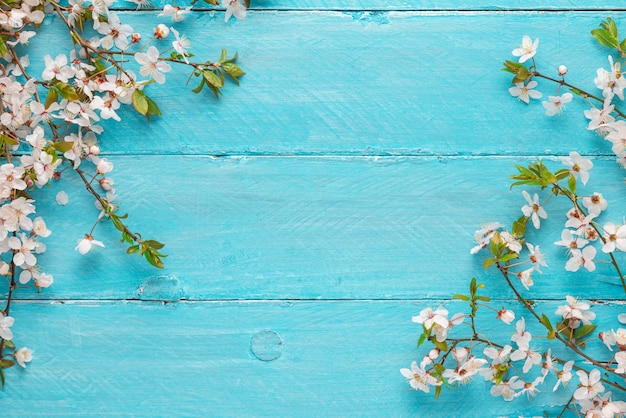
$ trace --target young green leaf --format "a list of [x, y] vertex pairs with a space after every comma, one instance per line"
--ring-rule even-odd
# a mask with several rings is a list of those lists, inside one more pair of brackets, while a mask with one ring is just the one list
[[576, 192], [576, 187], [577, 183], [575, 178], [574, 176], [570, 174], [568, 178], [568, 187], [571, 192], [571, 193], [575, 194]]
[[72, 86], [66, 83], [60, 82], [55, 83], [55, 87], [60, 96], [70, 101], [80, 100], [80, 96], [78, 94]]
[[609, 30], [603, 29], [595, 29], [591, 31], [592, 35], [601, 45], [612, 48], [617, 48], [619, 44], [618, 40]]
[[149, 108], [147, 97], [143, 91], [138, 89], [133, 92], [132, 97], [132, 103], [136, 111], [142, 115], [147, 115]]
[[419, 338], [418, 341], [417, 346], [418, 348], [425, 342], [427, 337], [425, 333], [422, 333]]
[[57, 102], [58, 100], [58, 96], [57, 91], [53, 88], [48, 89], [48, 94], [46, 98], [45, 107], [46, 109], [50, 107], [52, 104]]

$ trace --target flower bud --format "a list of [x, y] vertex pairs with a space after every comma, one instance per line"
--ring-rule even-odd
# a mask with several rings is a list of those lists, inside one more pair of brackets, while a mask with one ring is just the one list
[[91, 145], [88, 150], [88, 154], [94, 156], [98, 156], [100, 152], [100, 147], [97, 145]]
[[432, 360], [433, 360], [437, 359], [440, 354], [440, 349], [436, 348], [432, 348], [434, 349], [431, 349], [428, 355], [428, 357]]
[[113, 179], [105, 177], [98, 181], [103, 190], [108, 191], [112, 189], [114, 183]]
[[159, 24], [154, 30], [154, 37], [158, 39], [162, 39], [166, 38], [169, 34], [170, 30], [165, 24]]
[[138, 33], [133, 33], [131, 36], [131, 43], [137, 43], [141, 41], [141, 35]]
[[567, 72], [568, 70], [566, 66], [564, 65], [560, 65], [558, 68], [558, 73], [560, 76], [564, 76]]
[[424, 369], [428, 366], [433, 363], [433, 361], [429, 356], [425, 356], [420, 363], [420, 368], [422, 369]]

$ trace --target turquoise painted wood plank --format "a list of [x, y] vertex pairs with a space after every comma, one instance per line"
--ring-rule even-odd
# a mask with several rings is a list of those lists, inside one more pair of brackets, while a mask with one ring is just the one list
[[[240, 87], [228, 85], [220, 102], [206, 94], [184, 93], [188, 72], [168, 75], [171, 83], [161, 90], [150, 86], [146, 91], [157, 101], [165, 116], [147, 123], [131, 110], [121, 124], [105, 124], [114, 134], [104, 135], [105, 149], [117, 153], [306, 155], [310, 154], [391, 155], [535, 155], [566, 154], [573, 148], [585, 153], [606, 155], [611, 150], [604, 141], [585, 129], [587, 122], [582, 113], [588, 104], [578, 101], [569, 105], [563, 117], [547, 118], [539, 101], [527, 107], [509, 95], [510, 77], [499, 69], [525, 34], [540, 38], [538, 65], [548, 73], [555, 73], [558, 65], [567, 64], [571, 82], [592, 90], [596, 68], [608, 65], [606, 49], [596, 45], [589, 34], [609, 13], [386, 13], [377, 22], [356, 18], [350, 13], [325, 12], [256, 12], [246, 20], [226, 27], [221, 20], [206, 13], [194, 13], [178, 29], [194, 40], [192, 50], [197, 56], [217, 59], [221, 46], [240, 53], [239, 63], [247, 72]], [[166, 22], [153, 12], [122, 14], [138, 30], [149, 33], [156, 22]], [[31, 42], [36, 49], [56, 43], [60, 35], [49, 25]], [[625, 13], [612, 13], [620, 27], [626, 25]], [[42, 63], [31, 59], [33, 74], [40, 72]], [[544, 96], [555, 94], [552, 85], [542, 85]], [[164, 50], [170, 43], [157, 44]]]
[[[166, 267], [163, 271], [152, 268], [136, 256], [127, 256], [111, 223], [100, 224], [93, 234], [108, 246], [81, 257], [74, 250], [76, 240], [89, 231], [97, 213], [77, 180], [67, 173], [61, 183], [36, 194], [53, 233], [46, 241], [48, 250], [39, 261], [56, 279], [56, 284], [39, 295], [33, 290], [15, 294], [22, 298], [83, 299], [288, 299], [409, 299], [427, 296], [446, 297], [465, 289], [467, 280], [473, 276], [484, 277], [481, 255], [470, 256], [474, 232], [483, 222], [498, 221], [509, 223], [521, 216], [521, 188], [510, 192], [508, 176], [514, 172], [513, 163], [529, 163], [533, 158], [319, 157], [239, 157], [217, 158], [190, 156], [114, 156], [114, 174], [123, 212], [128, 211], [130, 228], [166, 243]], [[568, 206], [555, 202], [556, 207], [548, 206], [549, 218], [544, 223], [546, 237], [542, 243], [550, 268], [535, 280], [537, 291], [546, 297], [560, 297], [565, 286], [582, 295], [594, 290], [608, 298], [623, 298], [617, 280], [607, 267], [599, 265], [599, 283], [583, 273], [565, 274], [565, 253], [551, 243], [559, 240]], [[623, 171], [610, 160], [595, 159], [590, 183], [578, 193], [602, 192], [611, 204], [606, 219], [621, 222], [626, 197], [623, 192]], [[54, 203], [54, 194], [64, 188], [71, 202], [65, 207]], [[536, 244], [536, 234], [531, 230], [528, 239]], [[602, 182], [593, 174], [602, 172]], [[497, 274], [489, 275], [497, 283]]]
[[[440, 302], [422, 299], [418, 301], [286, 302], [170, 303], [17, 303], [12, 311], [18, 319], [14, 327], [20, 343], [34, 348], [34, 359], [25, 370], [7, 370], [8, 385], [0, 393], [4, 417], [39, 416], [243, 416], [456, 416], [461, 409], [466, 417], [541, 415], [545, 410], [555, 416], [559, 409], [553, 404], [567, 400], [568, 391], [552, 395], [550, 391], [555, 378], [550, 375], [545, 391], [530, 401], [519, 399], [509, 404], [491, 397], [484, 382], [479, 380], [454, 392], [444, 392], [438, 402], [430, 395], [411, 390], [398, 370], [425, 353], [415, 348], [420, 326], [411, 322], [411, 317], [426, 307]], [[494, 322], [493, 313], [487, 312], [477, 325], [505, 343], [515, 328]], [[602, 321], [617, 327], [616, 315], [623, 311], [623, 306], [593, 306]], [[555, 301], [538, 304], [551, 316], [558, 305]], [[463, 304], [447, 304], [450, 312], [464, 311]], [[535, 325], [528, 321], [530, 331], [535, 332]]]
[[[598, 10], [623, 9], [623, 3], [615, 0], [596, 4], [583, 0], [566, 0], [552, 1], [548, 4], [538, 0], [530, 0], [522, 3], [509, 0], [492, 1], [488, 0], [467, 1], [463, 0], [442, 0], [438, 1], [430, 0], [406, 0], [393, 2], [381, 0], [345, 0], [340, 2], [323, 0], [300, 0], [296, 2], [287, 0], [251, 0], [251, 10], [346, 10], [350, 11], [409, 10], [483, 10], [488, 11], [521, 10], [572, 10], [576, 9], [589, 10]], [[126, 8], [135, 9], [137, 4], [126, 1], [116, 1], [112, 8]], [[199, 0], [197, 9], [211, 9], [224, 10], [218, 7], [213, 8]], [[172, 1], [157, 0], [152, 2], [153, 7], [159, 7]], [[181, 7], [187, 3], [178, 2]]]

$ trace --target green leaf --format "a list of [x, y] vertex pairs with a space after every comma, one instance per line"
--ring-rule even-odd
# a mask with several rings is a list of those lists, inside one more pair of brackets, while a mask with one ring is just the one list
[[133, 254], [138, 252], [139, 250], [139, 245], [131, 245], [127, 250], [127, 254]]
[[227, 53], [226, 49], [222, 49], [220, 59], [217, 61], [220, 63], [224, 63], [226, 61], [227, 57]]
[[142, 115], [147, 115], [149, 108], [147, 97], [143, 91], [138, 89], [133, 92], [132, 97], [132, 102], [134, 107], [136, 111]]
[[239, 84], [238, 77], [239, 77], [246, 74], [245, 73], [240, 67], [233, 63], [229, 62], [222, 64], [222, 68], [226, 74], [228, 74], [235, 82], [235, 83]]
[[435, 399], [438, 399], [441, 393], [442, 389], [442, 385], [437, 385], [435, 389]]
[[12, 137], [5, 134], [1, 134], [3, 135], [0, 135], [0, 141], [3, 143], [5, 143], [11, 146], [14, 146], [19, 144], [18, 140]]
[[5, 384], [5, 378], [4, 373], [1, 368], [0, 371], [0, 377], [1, 387], [4, 388]]
[[201, 73], [208, 84], [217, 88], [222, 88], [223, 86], [223, 82], [220, 77], [210, 70], [205, 70]]
[[158, 250], [164, 247], [164, 244], [161, 243], [155, 240], [147, 240], [143, 242], [145, 243], [144, 244], [155, 250]]
[[513, 259], [515, 259], [519, 257], [520, 256], [516, 253], [512, 252], [508, 254], [503, 255], [505, 256], [500, 257], [499, 261], [505, 263]]
[[504, 66], [503, 71], [506, 71], [514, 74], [518, 74], [520, 68], [524, 67], [523, 65], [518, 62], [508, 60], [504, 62]]
[[470, 282], [470, 296], [473, 297], [475, 296], [477, 289], [477, 282], [475, 277], [473, 277]]
[[617, 48], [619, 44], [618, 40], [609, 30], [605, 29], [595, 29], [591, 31], [592, 35], [601, 45], [612, 48]]
[[197, 94], [201, 92], [205, 84], [205, 80], [204, 77], [201, 77], [200, 80], [201, 80], [199, 85], [195, 88], [191, 91]]
[[447, 351], [448, 347], [446, 341], [440, 342], [435, 339], [432, 340], [432, 341], [436, 348], [440, 349], [442, 351]]
[[576, 188], [577, 184], [576, 180], [574, 176], [570, 174], [568, 178], [568, 187], [570, 191], [574, 194], [576, 193]]
[[427, 337], [425, 333], [422, 333], [419, 338], [418, 341], [417, 346], [418, 348], [425, 342]]
[[526, 231], [526, 227], [529, 220], [529, 218], [525, 216], [522, 216], [512, 223], [512, 232], [513, 234], [516, 238], [520, 238], [524, 236]]
[[15, 349], [16, 347], [14, 343], [10, 340], [4, 340], [5, 342], [4, 347], [5, 345], [5, 348]]
[[486, 302], [490, 302], [490, 297], [486, 296], [479, 295], [475, 297], [475, 300], [478, 300]]
[[5, 39], [0, 38], [0, 54], [1, 56], [5, 56], [9, 53], [8, 48], [4, 40]]
[[486, 260], [485, 258], [483, 265], [485, 270], [497, 263], [498, 260], [495, 258], [487, 258]]
[[11, 367], [15, 365], [15, 362], [12, 360], [2, 359], [4, 360], [0, 360], [0, 369], [6, 369]]
[[622, 51], [626, 51], [626, 37], [620, 44], [620, 50]]
[[574, 337], [577, 339], [581, 339], [585, 337], [594, 332], [597, 327], [597, 325], [591, 324], [587, 325], [583, 325], [576, 329], [574, 333]]
[[566, 169], [559, 169], [555, 174], [556, 177], [559, 181], [564, 179], [568, 177], [569, 174], [570, 176], [570, 170]]
[[605, 21], [601, 22], [601, 26], [605, 29], [616, 39], [620, 38], [619, 37], [618, 33], [618, 29], [613, 19], [611, 18], [607, 18], [607, 21]]
[[58, 96], [57, 91], [53, 88], [48, 89], [48, 94], [46, 98], [45, 107], [46, 109], [50, 107], [52, 104], [57, 102], [58, 100]]
[[529, 72], [527, 68], [522, 66], [523, 67], [520, 67], [516, 75], [513, 79], [512, 82], [514, 83], [518, 83], [526, 81], [529, 77]]
[[74, 144], [74, 142], [70, 141], [60, 141], [54, 143], [54, 148], [58, 151], [62, 153], [64, 153], [71, 150]]
[[73, 87], [66, 83], [58, 82], [55, 85], [55, 87], [58, 92], [63, 98], [68, 100], [71, 101], [80, 100], [80, 98], [76, 91], [75, 91]]
[[455, 300], [469, 301], [471, 299], [466, 295], [460, 294], [456, 294], [452, 296], [452, 299]]
[[124, 232], [125, 228], [123, 224], [120, 220], [119, 217], [114, 214], [112, 214], [111, 213], [110, 218], [114, 225], [117, 230]]
[[146, 99], [148, 103], [148, 110], [147, 115], [161, 115], [161, 112], [157, 104], [151, 99], [147, 96], [145, 96]]
[[549, 319], [546, 315], [542, 313], [541, 322], [549, 331], [553, 331], [553, 328]]

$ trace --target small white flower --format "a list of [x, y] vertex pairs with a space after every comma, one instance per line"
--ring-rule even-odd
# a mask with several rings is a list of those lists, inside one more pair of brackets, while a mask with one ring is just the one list
[[583, 206], [588, 210], [589, 214], [593, 214], [597, 216], [608, 207], [608, 203], [606, 199], [604, 199], [602, 194], [596, 192], [591, 196], [583, 197]]
[[246, 16], [246, 8], [244, 0], [222, 0], [222, 5], [227, 7], [225, 15], [225, 22], [228, 22], [231, 16], [234, 16], [238, 19], [244, 19]]
[[1, 312], [0, 315], [0, 338], [4, 339], [5, 340], [12, 340], [13, 336], [12, 332], [10, 328], [14, 323], [14, 318], [9, 316], [4, 316]]
[[561, 240], [554, 243], [556, 245], [564, 246], [570, 251], [576, 249], [582, 249], [589, 241], [586, 240], [578, 236], [574, 235], [570, 229], [563, 229], [561, 235]]
[[531, 332], [526, 331], [525, 326], [525, 320], [523, 317], [517, 321], [516, 326], [516, 332], [511, 336], [511, 341], [516, 342], [520, 346], [529, 344], [532, 338]]
[[513, 311], [504, 309], [504, 306], [502, 309], [498, 311], [497, 315], [497, 319], [501, 319], [504, 323], [509, 324], [515, 319], [515, 315]]
[[626, 226], [622, 225], [616, 225], [611, 222], [607, 222], [603, 228], [604, 233], [603, 235], [604, 239], [604, 243], [602, 247], [602, 251], [606, 253], [612, 253], [617, 249], [621, 251], [626, 251]]
[[521, 390], [524, 386], [524, 382], [520, 380], [518, 376], [513, 376], [512, 378], [506, 381], [503, 380], [500, 384], [492, 386], [490, 391], [491, 395], [496, 397], [501, 396], [506, 401], [510, 401], [514, 399], [517, 394], [516, 390]]
[[37, 235], [44, 238], [50, 236], [51, 232], [47, 227], [42, 217], [37, 217], [33, 222], [33, 232]]
[[589, 178], [589, 174], [588, 171], [592, 169], [593, 165], [592, 161], [582, 158], [578, 152], [573, 151], [569, 153], [569, 157], [562, 157], [561, 160], [562, 163], [570, 168], [570, 172], [576, 179], [580, 174], [580, 178], [584, 186], [586, 184]]
[[191, 48], [191, 42], [187, 39], [186, 35], [179, 36], [178, 30], [177, 32], [172, 26], [171, 30], [175, 37], [175, 41], [172, 42], [172, 45], [176, 52], [183, 56], [184, 62], [189, 63], [187, 57], [189, 54], [188, 49]]
[[532, 199], [526, 191], [522, 191], [523, 196], [528, 203], [528, 205], [524, 205], [521, 209], [524, 215], [531, 218], [533, 225], [536, 229], [540, 228], [540, 218], [546, 219], [548, 215], [543, 207], [539, 203], [539, 198], [537, 193], [535, 193]]
[[530, 268], [523, 271], [517, 273], [517, 277], [521, 282], [524, 287], [525, 287], [527, 291], [534, 283], [532, 279], [532, 274], [535, 270], [534, 268]]
[[615, 360], [617, 364], [615, 371], [616, 373], [620, 373], [622, 374], [626, 373], [626, 351], [621, 351], [615, 354]]
[[155, 27], [154, 32], [154, 37], [158, 39], [164, 39], [168, 36], [170, 31], [169, 27], [164, 24], [159, 24]]
[[150, 46], [147, 51], [147, 53], [135, 53], [135, 60], [141, 65], [140, 70], [140, 74], [144, 76], [150, 75], [159, 85], [165, 83], [165, 76], [163, 73], [171, 71], [171, 66], [166, 62], [159, 60], [160, 53], [156, 47]]
[[565, 93], [561, 96], [548, 96], [549, 101], [543, 101], [542, 104], [546, 110], [546, 116], [553, 116], [557, 114], [561, 114], [564, 105], [572, 101], [573, 95], [570, 93]]
[[539, 245], [534, 246], [529, 243], [525, 243], [530, 253], [529, 257], [534, 269], [541, 274], [540, 267], [541, 266], [547, 267], [547, 263], [545, 261], [543, 253], [540, 250]]
[[596, 249], [592, 246], [587, 246], [580, 250], [571, 250], [571, 258], [567, 262], [565, 268], [568, 271], [574, 272], [578, 271], [581, 266], [584, 266], [587, 270], [591, 272], [595, 270], [595, 264], [593, 260], [596, 254]]
[[507, 231], [503, 231], [499, 234], [502, 240], [505, 244], [507, 248], [516, 253], [519, 253], [522, 249], [522, 244], [516, 239], [514, 235], [513, 235]]
[[190, 12], [192, 7], [190, 6], [183, 9], [177, 6], [173, 6], [167, 3], [162, 10], [164, 11], [157, 16], [170, 16], [173, 22], [179, 22], [184, 20], [186, 14]]
[[32, 361], [32, 350], [28, 348], [24, 347], [14, 352], [14, 357], [19, 365], [24, 368], [26, 367], [26, 362], [28, 362]]
[[78, 244], [75, 249], [81, 254], [85, 254], [91, 250], [95, 246], [106, 247], [101, 241], [96, 240], [90, 235], [86, 234], [84, 238], [78, 240]]
[[586, 324], [591, 324], [591, 321], [596, 318], [596, 313], [589, 311], [591, 305], [587, 302], [579, 301], [572, 296], [566, 295], [567, 305], [563, 305], [558, 307], [555, 313], [557, 315], [561, 315], [564, 320], [579, 320]]
[[597, 369], [593, 369], [588, 375], [584, 370], [579, 370], [575, 373], [578, 375], [580, 383], [580, 387], [575, 391], [573, 396], [577, 400], [590, 399], [603, 392], [604, 391], [604, 387], [600, 381], [601, 377], [600, 371]]
[[565, 363], [562, 370], [556, 373], [558, 379], [554, 387], [553, 386], [553, 391], [556, 391], [561, 384], [562, 384], [565, 388], [572, 378], [571, 370], [575, 361], [572, 360]]
[[45, 68], [42, 74], [43, 80], [49, 81], [56, 78], [58, 80], [64, 83], [67, 83], [69, 79], [74, 76], [74, 72], [73, 68], [67, 65], [68, 61], [67, 56], [60, 54], [53, 60], [50, 55], [44, 56]]
[[523, 63], [534, 56], [538, 47], [539, 39], [537, 39], [533, 42], [530, 36], [524, 35], [522, 39], [522, 43], [520, 47], [513, 50], [512, 53], [515, 57], [520, 57], [518, 62]]
[[537, 99], [542, 98], [542, 93], [533, 89], [537, 86], [537, 82], [533, 80], [530, 80], [527, 85], [522, 82], [517, 83], [508, 90], [511, 95], [528, 104], [530, 102], [530, 98]]
[[441, 382], [437, 382], [437, 379], [435, 378], [423, 369], [419, 367], [414, 360], [411, 365], [411, 369], [404, 368], [400, 370], [402, 375], [409, 380], [409, 383], [413, 389], [420, 390], [426, 393], [428, 393], [430, 389], [430, 386], [437, 386], [441, 385]]

